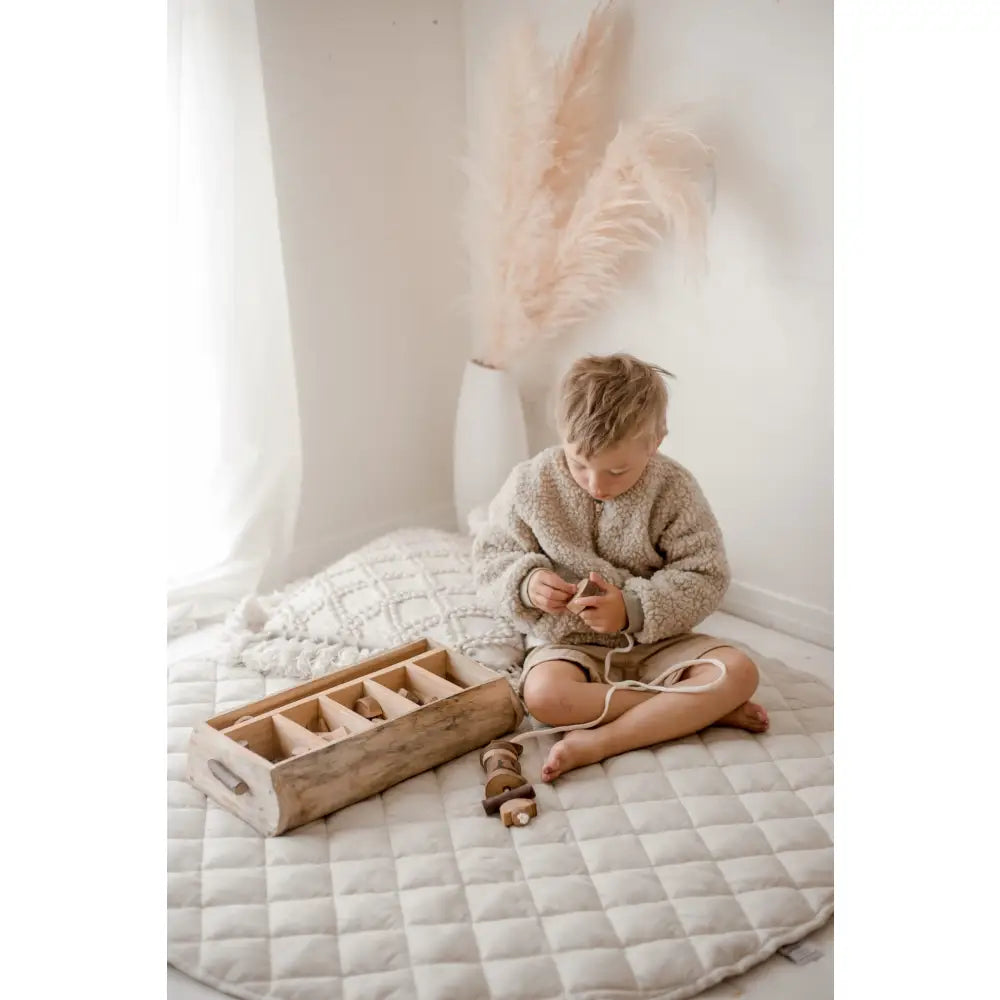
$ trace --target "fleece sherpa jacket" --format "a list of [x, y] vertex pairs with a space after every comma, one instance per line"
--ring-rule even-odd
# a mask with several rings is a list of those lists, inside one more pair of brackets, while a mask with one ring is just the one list
[[474, 569], [480, 597], [527, 635], [529, 647], [544, 642], [614, 646], [621, 643], [621, 634], [596, 634], [572, 611], [556, 615], [533, 608], [527, 601], [527, 577], [536, 569], [550, 569], [569, 582], [577, 582], [594, 570], [623, 591], [628, 617], [627, 628], [637, 643], [651, 643], [686, 632], [719, 607], [730, 579], [721, 530], [695, 478], [677, 462], [656, 452], [635, 485], [612, 501], [595, 501], [571, 476], [562, 447], [555, 446], [516, 466], [488, 510], [487, 521], [478, 533], [473, 546]]

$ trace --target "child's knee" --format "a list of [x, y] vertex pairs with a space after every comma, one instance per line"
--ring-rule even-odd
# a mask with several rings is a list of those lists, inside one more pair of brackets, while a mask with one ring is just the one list
[[555, 720], [561, 713], [561, 704], [563, 697], [559, 690], [560, 684], [556, 679], [538, 675], [536, 670], [530, 675], [525, 684], [523, 692], [523, 700], [528, 711], [536, 720], [551, 725], [558, 724]]
[[727, 670], [727, 677], [735, 689], [747, 700], [754, 694], [759, 682], [759, 674], [755, 663], [743, 652], [732, 647], [727, 647], [723, 650], [718, 650], [707, 655], [717, 657], [725, 662]]
[[528, 711], [535, 719], [548, 725], [559, 725], [564, 723], [568, 708], [567, 693], [567, 685], [580, 682], [566, 676], [566, 672], [560, 668], [563, 661], [549, 661], [540, 664], [531, 671], [525, 681], [522, 693], [523, 700]]

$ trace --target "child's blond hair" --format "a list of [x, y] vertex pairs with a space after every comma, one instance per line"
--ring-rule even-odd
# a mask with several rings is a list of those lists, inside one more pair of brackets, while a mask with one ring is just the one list
[[588, 459], [629, 439], [646, 435], [657, 444], [666, 432], [667, 388], [664, 379], [673, 375], [661, 367], [643, 362], [629, 354], [619, 353], [607, 356], [589, 355], [576, 361], [562, 380], [556, 417], [558, 429], [562, 437]]

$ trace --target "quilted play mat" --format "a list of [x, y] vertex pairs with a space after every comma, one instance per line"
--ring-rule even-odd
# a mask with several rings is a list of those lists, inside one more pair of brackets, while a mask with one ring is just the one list
[[[553, 738], [528, 741], [522, 771], [537, 789], [538, 817], [526, 828], [507, 828], [481, 811], [482, 773], [476, 753], [468, 754], [353, 806], [277, 838], [263, 838], [184, 782], [185, 750], [191, 724], [289, 686], [294, 671], [308, 671], [321, 646], [319, 623], [354, 615], [355, 635], [372, 645], [337, 648], [338, 663], [425, 634], [469, 650], [478, 635], [493, 652], [510, 639], [470, 599], [459, 566], [467, 555], [467, 540], [440, 532], [392, 536], [241, 614], [224, 655], [174, 663], [168, 675], [169, 822], [168, 961], [190, 976], [234, 996], [264, 1000], [488, 1000], [687, 998], [753, 966], [823, 925], [833, 911], [833, 695], [813, 677], [750, 651], [762, 673], [757, 698], [769, 710], [771, 729], [761, 737], [719, 727], [677, 742], [629, 753], [568, 774], [549, 786], [537, 778]], [[347, 611], [341, 591], [354, 587], [360, 575], [369, 579]], [[435, 560], [455, 593], [449, 599], [430, 564]], [[387, 575], [396, 581], [394, 588], [371, 579]], [[380, 618], [393, 624], [380, 635]]]

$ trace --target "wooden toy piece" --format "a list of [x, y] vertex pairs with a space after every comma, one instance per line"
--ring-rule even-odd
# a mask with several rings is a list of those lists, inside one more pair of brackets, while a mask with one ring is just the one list
[[485, 767], [485, 759], [486, 754], [493, 750], [502, 749], [512, 753], [517, 757], [520, 757], [523, 751], [523, 747], [521, 744], [509, 741], [499, 740], [493, 740], [481, 751], [480, 758], [481, 766]]
[[424, 703], [420, 696], [415, 693], [410, 691], [404, 687], [403, 687], [398, 690], [398, 692], [401, 696], [419, 705], [423, 705]]
[[599, 596], [604, 593], [601, 588], [587, 577], [579, 582], [576, 592], [569, 602], [568, 606], [570, 611], [577, 613], [583, 610], [577, 603], [583, 598], [595, 596]]
[[518, 787], [525, 782], [520, 772], [503, 768], [499, 768], [488, 775], [484, 788], [486, 797], [492, 797], [510, 789]]
[[537, 806], [534, 800], [524, 798], [510, 799], [500, 805], [500, 813], [505, 826], [523, 826], [528, 824], [531, 818], [537, 816]]
[[321, 738], [330, 742], [346, 738], [349, 734], [345, 726], [340, 726], [337, 729], [320, 733]]
[[486, 771], [486, 776], [487, 782], [496, 772], [509, 772], [519, 776], [522, 772], [519, 763], [515, 762], [509, 765], [507, 760], [494, 760], [489, 762]]
[[239, 725], [253, 720], [254, 717], [250, 715], [244, 715], [236, 720], [235, 725]]
[[482, 805], [487, 815], [494, 815], [498, 813], [503, 803], [517, 799], [535, 799], [535, 791], [532, 785], [525, 784], [498, 795], [486, 798], [482, 801]]
[[384, 713], [382, 707], [375, 699], [369, 696], [364, 696], [356, 701], [354, 707], [355, 712], [367, 719], [384, 718]]
[[521, 770], [517, 755], [499, 748], [494, 750], [486, 752], [483, 756], [483, 764], [486, 771], [487, 775], [500, 768], [505, 768], [520, 774]]

